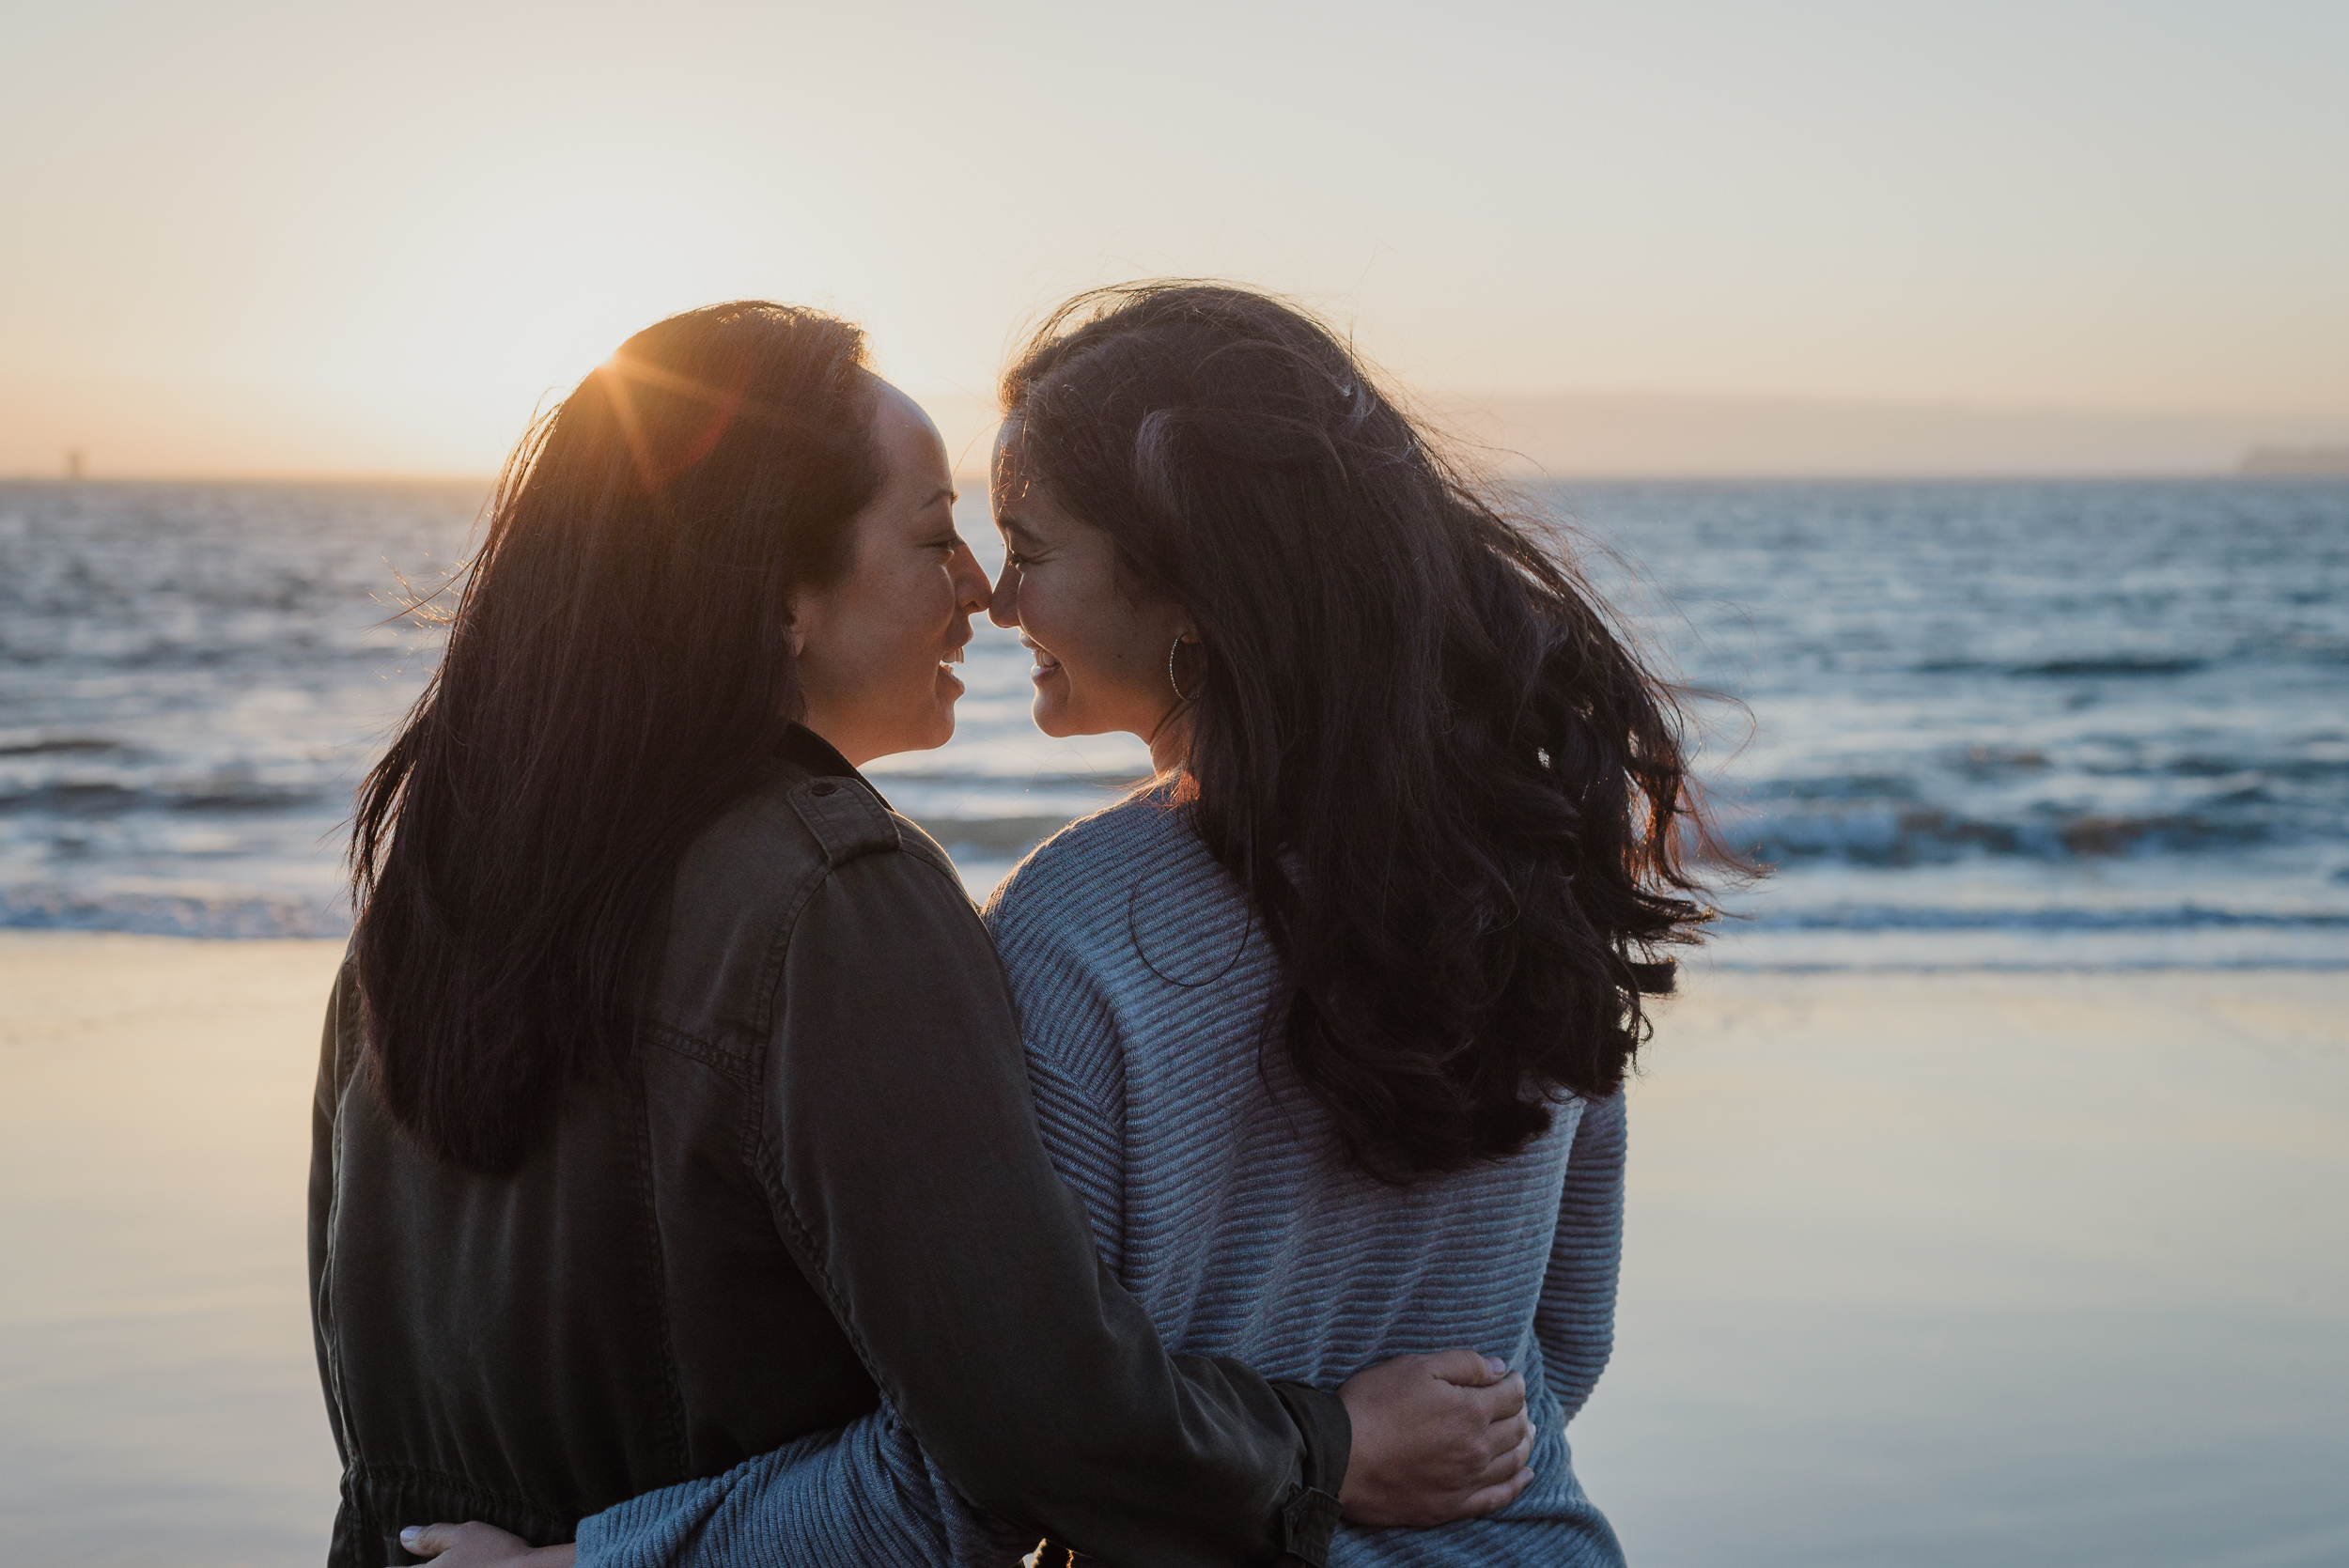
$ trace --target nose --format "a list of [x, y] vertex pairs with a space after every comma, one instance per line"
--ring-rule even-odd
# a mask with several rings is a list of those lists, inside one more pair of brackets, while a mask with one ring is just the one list
[[957, 609], [962, 613], [973, 614], [989, 609], [993, 598], [986, 575], [967, 543], [958, 541], [953, 563], [952, 577], [956, 588]]
[[1006, 561], [994, 587], [989, 616], [991, 623], [1003, 629], [1014, 629], [1019, 625], [1019, 579], [1015, 567]]

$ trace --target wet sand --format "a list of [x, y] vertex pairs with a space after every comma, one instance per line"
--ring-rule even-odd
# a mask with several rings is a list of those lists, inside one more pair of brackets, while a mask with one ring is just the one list
[[1700, 975], [1658, 1024], [1649, 1075], [1633, 1094], [1626, 1254], [1615, 1360], [1573, 1435], [1579, 1469], [1642, 1568], [2030, 1565], [2051, 1568], [2269, 1568], [2349, 1562], [2349, 973]]
[[[2268, 1568], [2349, 1560], [2349, 973], [1703, 974], [1665, 1012], [1634, 1100], [1629, 1234], [1616, 1361], [1574, 1433], [1578, 1467], [1641, 1568], [1854, 1564], [2232, 1565]], [[334, 1507], [335, 1467], [318, 1393], [303, 1298], [303, 1188], [319, 1014], [338, 945], [0, 933], [0, 1557], [16, 1565], [316, 1562]]]
[[0, 933], [0, 1254], [10, 1259], [0, 1283], [0, 1559], [25, 1568], [89, 1564], [273, 1565], [321, 1561], [339, 1475], [318, 1387], [305, 1306], [304, 1220], [309, 1098], [324, 1001], [340, 943]]

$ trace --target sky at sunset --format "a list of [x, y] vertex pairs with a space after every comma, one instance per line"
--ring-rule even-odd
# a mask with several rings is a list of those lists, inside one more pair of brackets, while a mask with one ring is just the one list
[[8, 8], [0, 40], [0, 474], [54, 474], [79, 446], [92, 474], [475, 474], [493, 469], [532, 412], [635, 329], [672, 310], [741, 295], [827, 304], [872, 330], [879, 368], [937, 408], [957, 446], [975, 439], [993, 376], [1021, 323], [1079, 287], [1159, 272], [1225, 276], [1294, 294], [1351, 329], [1371, 358], [1435, 405], [1493, 415], [1538, 446], [1546, 420], [1618, 420], [1624, 445], [1580, 441], [1566, 467], [1735, 468], [1715, 427], [1755, 408], [1811, 424], [1821, 452], [1883, 450], [1882, 424], [2009, 430], [2049, 467], [2198, 467], [2256, 439], [2349, 439], [2349, 6], [2329, 4], [1549, 5], [823, 6], [91, 3]]

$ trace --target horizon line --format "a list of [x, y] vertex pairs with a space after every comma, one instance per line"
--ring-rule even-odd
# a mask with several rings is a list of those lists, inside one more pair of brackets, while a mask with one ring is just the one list
[[[2045, 481], [2062, 482], [2143, 482], [2225, 479], [2343, 480], [2349, 472], [2259, 472], [2238, 465], [2202, 468], [1888, 469], [1748, 470], [1642, 469], [1554, 471], [1496, 466], [1489, 476], [1506, 483], [1633, 482], [1735, 483], [1909, 482], [1938, 483]], [[59, 487], [123, 485], [461, 485], [489, 489], [497, 483], [498, 474], [418, 471], [293, 471], [270, 472], [85, 474], [77, 476], [34, 472], [0, 473], [0, 484], [29, 484]], [[983, 489], [986, 471], [964, 470], [952, 474], [958, 483], [974, 482]]]

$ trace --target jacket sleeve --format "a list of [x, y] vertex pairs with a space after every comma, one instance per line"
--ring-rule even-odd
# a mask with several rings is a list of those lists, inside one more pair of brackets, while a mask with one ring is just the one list
[[1570, 1421], [1583, 1407], [1610, 1358], [1621, 1257], [1626, 1150], [1625, 1096], [1620, 1091], [1607, 1100], [1584, 1105], [1574, 1137], [1556, 1230], [1535, 1320], [1548, 1385], [1563, 1405], [1563, 1419]]
[[314, 1331], [314, 1345], [328, 1418], [339, 1456], [347, 1466], [350, 1458], [335, 1388], [328, 1331], [325, 1290], [335, 1185], [335, 1123], [342, 1089], [349, 1078], [343, 1051], [357, 1042], [355, 985], [351, 964], [346, 959], [330, 995], [323, 1025], [319, 1062], [313, 1097], [312, 1147], [307, 1208], [308, 1290]]
[[[758, 1516], [805, 1536], [830, 1497], [838, 1545], [873, 1544], [859, 1507], [926, 1514], [949, 1484], [983, 1511], [1113, 1562], [1181, 1565], [1324, 1559], [1348, 1437], [1342, 1407], [1330, 1393], [1269, 1384], [1237, 1361], [1166, 1355], [1147, 1316], [1097, 1258], [1083, 1206], [1054, 1172], [1040, 1141], [1003, 968], [957, 882], [920, 856], [888, 851], [837, 864], [810, 894], [783, 953], [755, 1160], [781, 1232], [804, 1274], [826, 1298], [882, 1391], [887, 1406], [833, 1444], [796, 1445], [723, 1477], [640, 1498], [582, 1526], [582, 1562], [647, 1561], [642, 1549], [668, 1544], [649, 1560], [692, 1561]], [[892, 1560], [957, 1558], [948, 1531], [907, 1528]], [[798, 1560], [791, 1550], [740, 1560]]]

